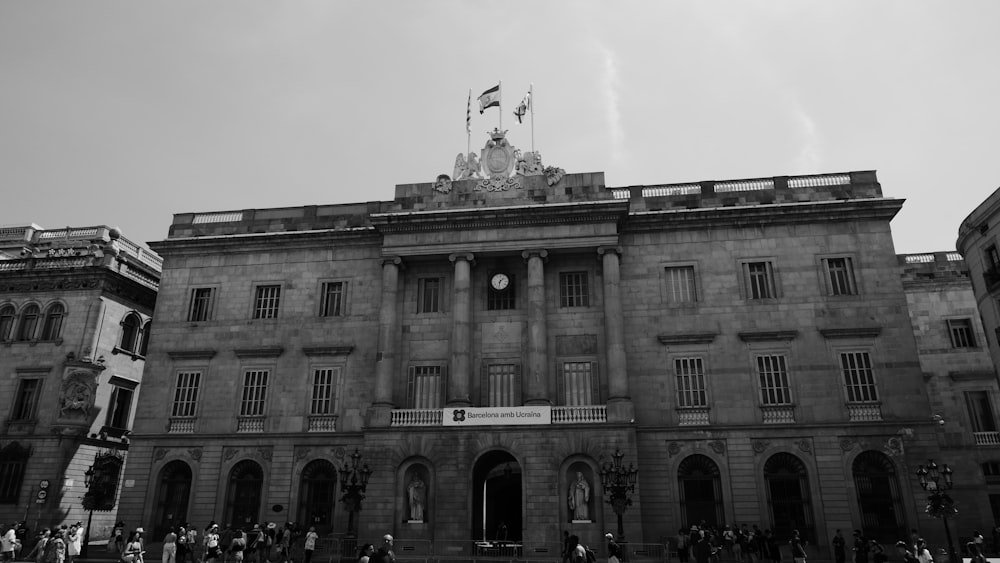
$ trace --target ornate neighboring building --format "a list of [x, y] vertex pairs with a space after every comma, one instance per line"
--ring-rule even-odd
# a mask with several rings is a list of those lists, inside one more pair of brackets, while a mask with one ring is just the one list
[[7, 523], [27, 518], [29, 528], [92, 519], [92, 537], [106, 537], [115, 520], [122, 466], [126, 460], [137, 392], [141, 382], [161, 264], [158, 255], [122, 237], [118, 230], [104, 226], [47, 230], [33, 226], [0, 228], [0, 394], [6, 399], [0, 403], [0, 519]]
[[[823, 547], [838, 527], [889, 540], [925, 525], [924, 495], [912, 470], [940, 452], [935, 424], [888, 224], [904, 202], [883, 196], [874, 171], [611, 188], [601, 173], [570, 174], [542, 163], [536, 152], [521, 156], [496, 131], [478, 158], [459, 156], [454, 177], [443, 174], [431, 182], [397, 185], [393, 201], [176, 214], [166, 239], [151, 245], [165, 260], [146, 377], [136, 420], [120, 515], [161, 532], [173, 523], [293, 521], [328, 533], [374, 539], [389, 531], [407, 550], [472, 555], [503, 531], [523, 557], [556, 557], [564, 529], [595, 545], [619, 525], [630, 543], [654, 543], [695, 522], [760, 524], [784, 537], [795, 527]], [[979, 493], [960, 484], [953, 493], [962, 501]]]

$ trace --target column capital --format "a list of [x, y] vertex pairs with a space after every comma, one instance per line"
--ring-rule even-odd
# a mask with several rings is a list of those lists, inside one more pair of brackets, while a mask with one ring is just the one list
[[526, 261], [532, 257], [540, 257], [543, 261], [547, 261], [548, 252], [544, 249], [531, 249], [522, 251], [522, 258]]
[[449, 261], [454, 263], [460, 260], [468, 261], [471, 265], [475, 265], [474, 253], [455, 253], [450, 255], [449, 256]]
[[391, 265], [389, 264], [394, 265], [402, 267], [402, 258], [398, 256], [382, 256], [381, 259], [381, 266]]
[[598, 256], [602, 256], [609, 253], [616, 254], [620, 257], [623, 253], [623, 250], [621, 246], [598, 246], [597, 251]]

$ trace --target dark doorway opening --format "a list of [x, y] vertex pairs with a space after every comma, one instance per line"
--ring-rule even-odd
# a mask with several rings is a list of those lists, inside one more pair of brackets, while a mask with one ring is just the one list
[[473, 488], [473, 519], [472, 538], [478, 540], [520, 543], [522, 536], [522, 476], [521, 469], [515, 458], [506, 452], [495, 451], [488, 453], [479, 459], [474, 469]]

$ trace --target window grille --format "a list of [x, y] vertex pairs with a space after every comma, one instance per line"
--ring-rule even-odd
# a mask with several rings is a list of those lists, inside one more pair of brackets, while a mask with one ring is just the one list
[[702, 358], [696, 357], [675, 359], [675, 372], [677, 383], [678, 407], [704, 407], [708, 405], [707, 398], [705, 375]]
[[672, 303], [692, 303], [697, 301], [697, 296], [695, 284], [695, 274], [693, 266], [681, 266], [677, 267], [667, 267], [665, 270], [667, 285], [667, 302]]
[[763, 405], [786, 405], [791, 404], [791, 399], [785, 357], [781, 355], [760, 355], [756, 357], [761, 393], [761, 401]]
[[247, 370], [245, 373], [240, 414], [242, 416], [263, 416], [264, 414], [268, 377], [269, 373], [267, 370]]
[[336, 391], [338, 387], [341, 374], [341, 368], [319, 368], [313, 370], [312, 392], [311, 396], [310, 411], [310, 415], [326, 415], [335, 414], [337, 403]]
[[845, 352], [840, 354], [841, 364], [848, 396], [848, 401], [853, 403], [864, 402], [876, 402], [878, 398], [870, 357], [867, 352]]
[[201, 372], [197, 371], [186, 371], [177, 373], [177, 381], [175, 390], [171, 416], [176, 417], [194, 417], [196, 413], [196, 409], [200, 384]]
[[421, 278], [418, 282], [418, 313], [429, 313], [440, 312], [440, 303], [442, 282], [441, 278]]
[[279, 309], [281, 287], [278, 285], [265, 285], [256, 287], [253, 319], [266, 319], [277, 318]]
[[345, 285], [345, 282], [326, 282], [322, 284], [321, 291], [322, 295], [320, 316], [327, 317], [342, 316]]
[[190, 308], [188, 318], [189, 322], [202, 322], [212, 320], [214, 311], [214, 302], [215, 288], [196, 288], [192, 290]]
[[562, 272], [560, 275], [560, 307], [589, 307], [589, 282], [587, 272]]

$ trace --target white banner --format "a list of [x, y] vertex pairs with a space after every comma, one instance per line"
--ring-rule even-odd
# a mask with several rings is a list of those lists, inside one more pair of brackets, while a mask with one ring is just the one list
[[444, 426], [471, 426], [494, 425], [528, 425], [551, 424], [551, 406], [522, 406], [520, 407], [458, 407], [444, 408], [442, 420]]

